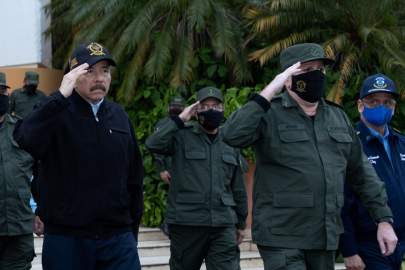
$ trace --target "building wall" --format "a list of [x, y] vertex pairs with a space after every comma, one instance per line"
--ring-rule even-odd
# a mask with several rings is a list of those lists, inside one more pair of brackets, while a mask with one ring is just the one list
[[42, 65], [47, 67], [51, 67], [51, 39], [46, 39], [43, 33], [49, 25], [49, 18], [46, 17], [43, 7], [51, 1], [49, 0], [0, 0], [0, 9], [2, 16], [2, 25], [0, 31], [0, 67], [36, 64]]

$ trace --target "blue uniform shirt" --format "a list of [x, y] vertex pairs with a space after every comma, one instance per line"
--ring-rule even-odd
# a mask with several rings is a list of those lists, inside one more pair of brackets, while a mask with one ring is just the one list
[[102, 100], [93, 104], [94, 103], [89, 103], [91, 106], [94, 116], [96, 121], [98, 122], [99, 120], [97, 116], [98, 111], [100, 107], [100, 106], [104, 99], [102, 99]]
[[[376, 171], [381, 180], [384, 181], [388, 197], [388, 203], [393, 213], [394, 222], [393, 226], [400, 242], [405, 241], [405, 212], [403, 208], [405, 204], [405, 137], [388, 126], [384, 136], [372, 132], [364, 123], [360, 122], [355, 126], [363, 146], [363, 150]], [[364, 241], [376, 241], [376, 235], [377, 227], [376, 223], [371, 217], [354, 192], [346, 184], [345, 189], [345, 203], [342, 212], [342, 218], [344, 225], [345, 232], [340, 239], [340, 249], [344, 257], [352, 256], [358, 253], [357, 243]]]

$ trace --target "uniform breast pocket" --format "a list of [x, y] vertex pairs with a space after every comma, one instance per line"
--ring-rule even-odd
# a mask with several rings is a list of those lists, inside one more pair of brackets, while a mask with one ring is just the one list
[[308, 157], [308, 150], [313, 148], [309, 145], [310, 143], [310, 139], [303, 125], [295, 125], [291, 127], [287, 125], [281, 125], [278, 127], [280, 143], [281, 151], [281, 162], [285, 164], [291, 163], [296, 164], [307, 159]]
[[351, 145], [353, 141], [353, 140], [346, 128], [338, 129], [334, 128], [330, 128], [329, 127], [328, 132], [330, 139], [331, 145], [331, 149], [334, 149], [336, 152], [336, 154], [342, 157], [347, 157], [350, 153], [351, 149]]

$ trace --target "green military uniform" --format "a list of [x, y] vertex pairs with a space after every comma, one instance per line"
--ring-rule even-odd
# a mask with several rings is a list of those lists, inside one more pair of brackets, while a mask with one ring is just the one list
[[197, 122], [186, 125], [168, 117], [147, 140], [146, 145], [151, 152], [172, 156], [171, 179], [167, 204], [166, 221], [170, 224], [171, 252], [170, 266], [172, 270], [190, 270], [199, 269], [204, 258], [208, 269], [226, 269], [233, 270], [238, 269], [238, 247], [236, 239], [236, 228], [241, 229], [245, 228], [245, 221], [247, 214], [247, 198], [240, 163], [240, 154], [238, 150], [229, 146], [223, 142], [221, 130], [212, 141]]
[[224, 140], [232, 146], [245, 147], [253, 144], [257, 162], [254, 189], [253, 230], [253, 239], [258, 245], [271, 247], [294, 248], [306, 250], [333, 250], [337, 248], [339, 236], [343, 231], [340, 214], [343, 203], [343, 185], [346, 180], [364, 200], [371, 213], [376, 220], [392, 215], [386, 204], [387, 198], [383, 185], [378, 179], [375, 172], [362, 152], [361, 145], [349, 120], [341, 108], [329, 104], [321, 99], [314, 120], [307, 116], [286, 91], [281, 96], [274, 98], [267, 107], [259, 105], [268, 101], [258, 95], [231, 116], [224, 128]]
[[[232, 146], [241, 147], [253, 145], [256, 156], [256, 167], [253, 197], [253, 226], [252, 231], [253, 239], [258, 245], [266, 270], [283, 269], [330, 270], [334, 269], [334, 252], [337, 248], [339, 236], [343, 231], [340, 214], [344, 199], [343, 188], [345, 182], [351, 185], [355, 191], [361, 198], [376, 221], [393, 217], [387, 205], [387, 197], [384, 187], [362, 151], [361, 144], [347, 116], [339, 106], [326, 102], [321, 96], [316, 96], [317, 108], [315, 116], [308, 116], [286, 90], [285, 92], [269, 101], [260, 95], [256, 95], [243, 107], [231, 115], [224, 128], [224, 141]], [[321, 45], [310, 43], [305, 43], [292, 46], [284, 50], [280, 56], [280, 63], [283, 71], [298, 62], [303, 63], [313, 61], [307, 67], [319, 67], [319, 61], [328, 64], [334, 61], [325, 57]], [[305, 98], [312, 98], [323, 90], [319, 84], [312, 89], [307, 89], [306, 84], [315, 78], [305, 77], [308, 81], [296, 81], [298, 90], [291, 87], [290, 91], [297, 91]], [[287, 86], [289, 81], [292, 87], [294, 76], [285, 81]], [[318, 68], [312, 75], [322, 73]], [[304, 68], [303, 73], [310, 73]]]
[[42, 91], [37, 89], [34, 93], [29, 93], [26, 88], [27, 85], [38, 85], [39, 76], [36, 72], [32, 72], [28, 71], [25, 75], [25, 85], [23, 88], [14, 90], [10, 97], [10, 112], [12, 115], [16, 115], [23, 118], [27, 115], [33, 110], [34, 106], [38, 104], [45, 96], [45, 95]]
[[32, 231], [33, 217], [29, 202], [30, 198], [30, 179], [32, 175], [32, 159], [30, 155], [19, 148], [18, 144], [13, 139], [13, 131], [16, 123], [16, 119], [6, 114], [5, 119], [1, 125], [0, 130], [0, 269], [8, 269], [12, 270], [21, 269], [30, 269], [32, 260], [34, 256], [33, 239]]

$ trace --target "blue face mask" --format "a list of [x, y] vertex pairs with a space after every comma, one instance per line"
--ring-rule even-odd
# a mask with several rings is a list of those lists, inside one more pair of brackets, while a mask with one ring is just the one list
[[383, 105], [380, 105], [374, 108], [367, 108], [365, 105], [364, 108], [363, 115], [367, 122], [376, 126], [382, 126], [390, 122], [393, 114], [393, 109], [388, 108]]

